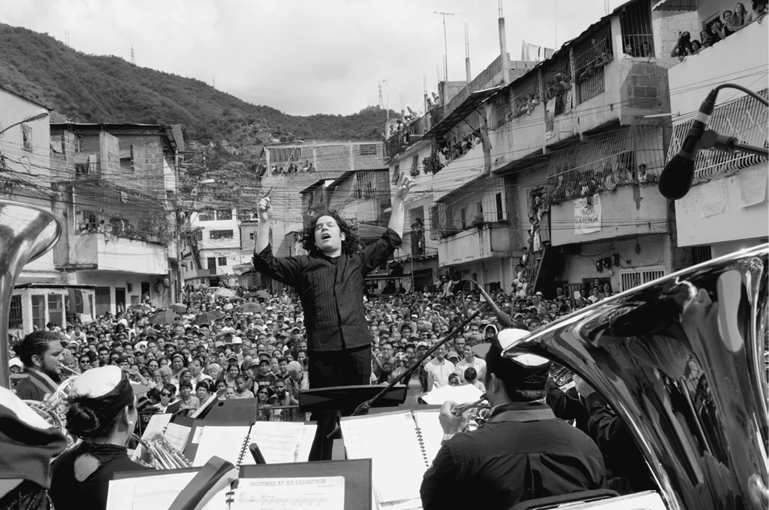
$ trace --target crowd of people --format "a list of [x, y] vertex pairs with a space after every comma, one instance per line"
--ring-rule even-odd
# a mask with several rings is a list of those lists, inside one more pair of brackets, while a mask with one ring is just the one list
[[708, 28], [700, 31], [700, 40], [692, 39], [690, 32], [682, 32], [676, 45], [671, 53], [671, 57], [685, 58], [686, 56], [698, 54], [702, 49], [710, 47], [759, 19], [767, 14], [767, 0], [752, 0], [750, 12], [746, 9], [743, 3], [737, 3], [734, 8], [725, 10], [716, 18], [708, 22]]

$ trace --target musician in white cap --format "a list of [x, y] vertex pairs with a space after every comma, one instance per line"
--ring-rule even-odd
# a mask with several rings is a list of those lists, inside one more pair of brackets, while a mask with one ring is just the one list
[[107, 366], [90, 370], [79, 376], [71, 384], [66, 415], [67, 431], [83, 440], [78, 446], [64, 453], [54, 461], [52, 481], [49, 493], [57, 510], [103, 510], [106, 506], [109, 482], [114, 473], [149, 469], [130, 460], [126, 446], [133, 433], [134, 426], [138, 418], [133, 387], [125, 372], [116, 366]]
[[455, 402], [445, 402], [439, 417], [444, 431], [444, 443], [424, 477], [421, 488], [423, 510], [454, 508], [475, 508], [481, 500], [485, 510], [508, 509], [522, 501], [606, 487], [606, 476], [602, 455], [595, 443], [585, 434], [557, 418], [544, 401], [550, 361], [531, 354], [525, 354], [511, 359], [502, 356], [505, 335], [517, 335], [517, 331], [508, 329], [499, 334], [500, 338], [492, 343], [486, 356], [486, 374], [484, 380], [487, 397], [492, 407], [490, 418], [481, 429], [467, 433], [461, 432], [466, 426], [466, 418], [452, 414]]

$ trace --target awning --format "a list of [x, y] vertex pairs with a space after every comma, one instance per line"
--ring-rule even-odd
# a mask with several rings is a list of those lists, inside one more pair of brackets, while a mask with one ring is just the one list
[[660, 0], [654, 5], [653, 10], [658, 11], [693, 11], [697, 9], [698, 0]]
[[490, 177], [486, 174], [482, 174], [464, 183], [461, 187], [460, 187], [453, 190], [436, 201], [436, 203], [450, 202], [454, 202], [455, 197], [460, 196], [467, 196], [467, 190], [471, 188], [478, 188], [477, 183], [482, 180], [488, 179]]
[[473, 92], [455, 109], [447, 116], [425, 133], [424, 137], [440, 136], [449, 131], [463, 119], [503, 87], [498, 86]]

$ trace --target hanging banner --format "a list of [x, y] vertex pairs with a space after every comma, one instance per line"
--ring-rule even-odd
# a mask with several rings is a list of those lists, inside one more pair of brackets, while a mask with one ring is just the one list
[[600, 198], [599, 194], [594, 194], [592, 197], [580, 198], [574, 200], [575, 235], [584, 235], [601, 231], [601, 216], [602, 212]]
[[554, 122], [556, 103], [556, 99], [557, 98], [553, 97], [546, 102], [546, 116], [545, 120], [546, 124], [546, 139], [548, 140], [554, 136]]

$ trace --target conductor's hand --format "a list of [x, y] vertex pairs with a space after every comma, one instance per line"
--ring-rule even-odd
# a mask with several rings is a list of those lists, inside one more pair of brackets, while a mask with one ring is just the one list
[[394, 198], [398, 200], [404, 200], [411, 188], [411, 187], [415, 185], [415, 180], [409, 176], [404, 175], [397, 184], [395, 189]]
[[261, 199], [258, 203], [257, 208], [260, 221], [264, 222], [271, 221], [273, 214], [273, 209], [271, 205], [271, 199], [268, 197], [266, 197]]
[[448, 400], [450, 401], [445, 401], [440, 411], [439, 420], [445, 434], [455, 434], [465, 429], [468, 421], [465, 415], [456, 416], [452, 413], [452, 409], [458, 405], [455, 401]]

